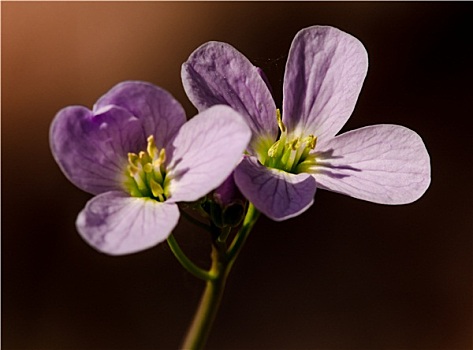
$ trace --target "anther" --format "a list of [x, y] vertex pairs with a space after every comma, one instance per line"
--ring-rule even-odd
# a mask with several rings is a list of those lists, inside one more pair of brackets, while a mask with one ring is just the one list
[[285, 132], [286, 130], [286, 128], [282, 120], [281, 114], [279, 109], [277, 109], [276, 112], [277, 121], [279, 128], [282, 131], [280, 132]]
[[150, 179], [150, 188], [152, 193], [154, 197], [160, 198], [164, 194], [164, 190], [162, 186], [158, 183], [152, 179]]
[[152, 135], [150, 135], [147, 139], [147, 151], [152, 160], [153, 159], [154, 159], [156, 155], [157, 151], [157, 148], [154, 140], [154, 136]]

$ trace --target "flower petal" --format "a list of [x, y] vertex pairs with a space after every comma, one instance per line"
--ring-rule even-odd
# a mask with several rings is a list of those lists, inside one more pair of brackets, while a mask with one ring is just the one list
[[71, 106], [60, 110], [51, 124], [50, 133], [50, 146], [55, 159], [66, 176], [70, 181], [83, 190], [93, 194], [97, 194], [112, 190], [122, 189], [128, 152], [137, 152], [145, 147], [146, 141], [142, 135], [141, 122], [127, 111], [118, 107], [103, 108], [95, 114], [86, 108], [79, 106]]
[[292, 174], [279, 170], [265, 167], [254, 157], [245, 157], [235, 171], [235, 180], [240, 190], [247, 199], [254, 204], [257, 209], [273, 220], [280, 221], [294, 217], [305, 211], [312, 205], [316, 189], [316, 183], [313, 177], [308, 174]]
[[80, 213], [76, 222], [77, 229], [84, 240], [99, 251], [112, 255], [120, 255], [134, 253], [152, 247], [166, 239], [178, 222], [179, 212], [177, 205], [172, 203], [163, 203], [150, 199], [131, 197], [124, 193], [115, 191], [104, 193], [91, 199]]
[[199, 114], [187, 122], [180, 130], [173, 143], [175, 149], [168, 167], [171, 171], [167, 174], [171, 177], [170, 190], [171, 196], [169, 200], [173, 202], [182, 201], [195, 201], [220, 185], [231, 173], [240, 160], [251, 136], [251, 132], [242, 117], [230, 107], [219, 104]]
[[338, 136], [328, 142], [321, 144], [314, 175], [319, 187], [348, 195], [357, 198], [377, 203], [388, 204], [405, 204], [417, 200], [426, 190], [430, 183], [430, 158], [422, 139], [414, 131], [398, 125], [374, 125], [351, 131]]
[[118, 84], [101, 97], [94, 106], [94, 111], [107, 106], [112, 105], [119, 106], [127, 110], [136, 117], [141, 120], [146, 139], [149, 135], [154, 135], [157, 147], [161, 148], [167, 145], [175, 135], [179, 129], [186, 121], [186, 117], [184, 109], [174, 97], [166, 91], [150, 83], [137, 81], [127, 81]]
[[226, 43], [211, 41], [197, 48], [183, 65], [181, 73], [184, 88], [189, 98], [200, 112], [216, 104], [224, 104], [230, 106], [243, 115], [251, 129], [253, 136], [249, 148], [253, 150], [259, 150], [260, 142], [272, 144], [276, 138], [278, 134], [275, 104], [270, 92], [258, 69], [243, 55], [233, 47]]
[[366, 50], [359, 40], [354, 37], [335, 28], [326, 26], [314, 26], [299, 31], [292, 42], [286, 67], [283, 90], [284, 97], [283, 104], [283, 120], [289, 130], [297, 134], [312, 134], [321, 139], [330, 139], [341, 129], [350, 116], [354, 108], [368, 68], [368, 59]]

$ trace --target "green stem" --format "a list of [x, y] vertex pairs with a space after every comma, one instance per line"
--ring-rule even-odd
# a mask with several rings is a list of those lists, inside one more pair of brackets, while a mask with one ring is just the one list
[[210, 272], [208, 272], [196, 266], [185, 254], [181, 249], [172, 233], [168, 238], [167, 241], [173, 253], [181, 265], [188, 271], [196, 277], [206, 281], [212, 280], [215, 276]]
[[229, 250], [225, 252], [225, 245], [221, 244], [213, 245], [211, 254], [212, 264], [209, 274], [215, 278], [207, 280], [205, 289], [200, 301], [200, 303], [182, 346], [182, 349], [198, 350], [203, 349], [210, 332], [212, 325], [217, 313], [223, 294], [227, 278], [235, 260], [258, 217], [260, 213], [250, 204], [242, 227], [236, 235]]
[[228, 250], [227, 256], [231, 263], [233, 263], [238, 255], [254, 225], [259, 217], [259, 213], [251, 202], [248, 207], [247, 213], [244, 219], [243, 226], [235, 237], [233, 241]]
[[182, 349], [190, 349], [194, 350], [199, 349], [203, 349], [211, 329], [212, 325], [217, 313], [223, 293], [229, 271], [225, 267], [223, 263], [219, 261], [219, 255], [216, 248], [212, 246], [212, 266], [211, 271], [215, 273], [217, 277], [206, 282], [206, 286], [195, 315], [182, 346]]

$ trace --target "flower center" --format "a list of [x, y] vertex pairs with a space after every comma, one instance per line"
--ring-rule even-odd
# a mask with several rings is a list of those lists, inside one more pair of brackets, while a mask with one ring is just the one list
[[311, 155], [309, 152], [315, 148], [317, 139], [314, 135], [300, 136], [289, 139], [286, 128], [282, 121], [281, 115], [279, 109], [276, 111], [278, 124], [280, 131], [280, 138], [268, 149], [267, 154], [263, 154], [263, 157], [260, 156], [260, 162], [269, 167], [286, 171], [295, 174], [303, 172], [307, 167], [315, 165], [315, 156]]
[[147, 197], [162, 202], [169, 198], [169, 178], [166, 178], [166, 171], [165, 164], [166, 156], [164, 147], [160, 150], [157, 148], [152, 135], [147, 138], [147, 147], [146, 152], [142, 151], [138, 154], [132, 153], [128, 153], [128, 165], [126, 171], [129, 180], [125, 184], [130, 194], [135, 197]]

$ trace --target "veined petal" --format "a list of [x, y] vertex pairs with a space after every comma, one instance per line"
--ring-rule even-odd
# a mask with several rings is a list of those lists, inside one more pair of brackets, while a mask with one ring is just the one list
[[216, 104], [223, 104], [231, 106], [245, 118], [252, 131], [253, 135], [249, 148], [254, 151], [259, 149], [262, 143], [272, 144], [277, 136], [278, 130], [276, 120], [276, 106], [269, 90], [258, 69], [242, 54], [229, 44], [212, 41], [197, 48], [183, 65], [181, 73], [184, 88], [189, 98], [200, 112]]
[[112, 105], [119, 106], [127, 110], [133, 115], [140, 120], [143, 126], [144, 139], [153, 134], [158, 148], [165, 147], [172, 139], [180, 128], [186, 121], [185, 111], [178, 101], [170, 94], [165, 90], [147, 82], [135, 81], [127, 81], [118, 84], [100, 98], [94, 106], [94, 111]]
[[146, 141], [142, 136], [141, 122], [122, 108], [110, 106], [102, 109], [95, 114], [83, 106], [73, 106], [65, 108], [58, 112], [51, 125], [50, 132], [50, 146], [55, 159], [66, 176], [70, 181], [83, 190], [93, 194], [97, 194], [113, 190], [121, 190], [124, 179], [124, 172], [127, 162], [127, 153], [140, 151], [146, 145]]
[[318, 145], [317, 159], [317, 165], [314, 169], [314, 175], [320, 188], [323, 188], [372, 202], [384, 204], [405, 204], [417, 200], [426, 190], [430, 183], [430, 157], [420, 136], [410, 129], [396, 125], [374, 125], [351, 131], [338, 136], [328, 142]]
[[195, 201], [220, 185], [231, 173], [240, 160], [251, 136], [251, 131], [241, 116], [230, 107], [222, 105], [218, 105], [210, 108], [199, 114], [183, 125], [173, 143], [174, 149], [171, 162], [168, 167], [169, 171], [168, 175], [171, 179], [169, 190], [171, 194], [169, 201], [175, 202], [182, 201]]
[[291, 218], [298, 215], [307, 209], [312, 205], [316, 189], [316, 183], [313, 177], [308, 174], [292, 174], [279, 170], [265, 167], [254, 157], [245, 157], [235, 171], [234, 178], [240, 190], [247, 199], [254, 204], [257, 209], [273, 220], [280, 221]]
[[77, 218], [76, 225], [80, 234], [87, 243], [101, 252], [112, 255], [121, 255], [133, 253], [150, 248], [167, 239], [167, 238], [178, 222], [179, 212], [177, 205], [172, 203], [162, 203], [151, 199], [131, 197], [125, 193], [116, 191], [104, 193], [91, 199], [86, 205]]
[[349, 118], [354, 108], [368, 68], [368, 59], [366, 50], [359, 40], [352, 36], [335, 28], [326, 26], [314, 26], [299, 31], [293, 41], [290, 49], [285, 73], [283, 91], [283, 120], [289, 130], [297, 134], [312, 134], [321, 139], [329, 139], [337, 134]]

